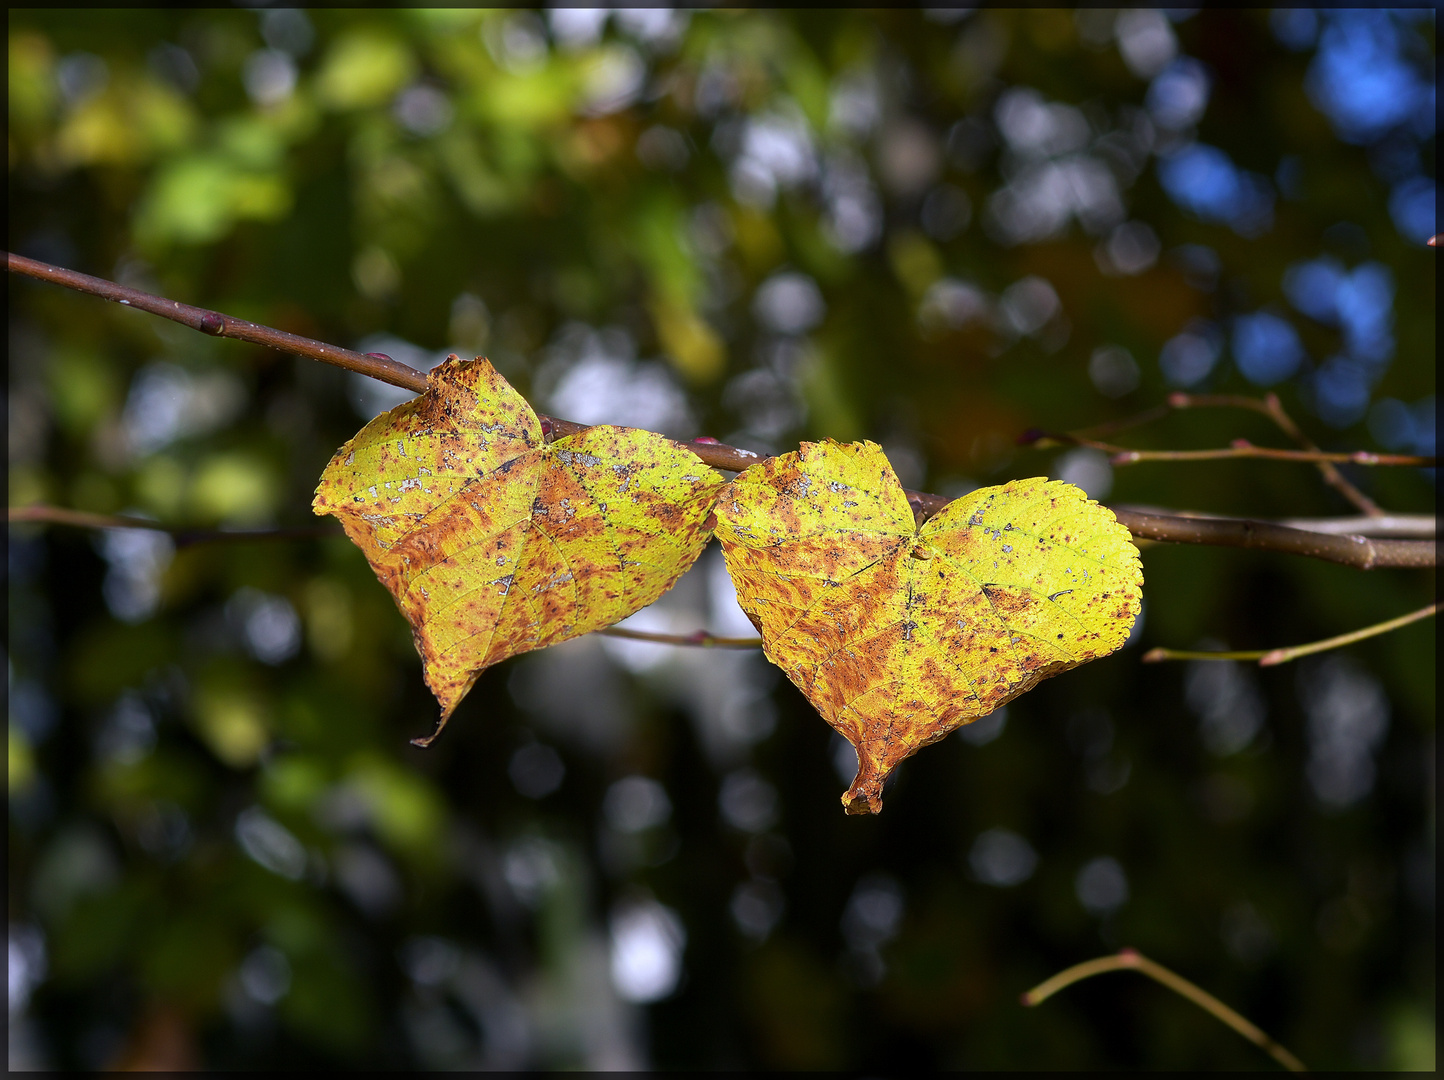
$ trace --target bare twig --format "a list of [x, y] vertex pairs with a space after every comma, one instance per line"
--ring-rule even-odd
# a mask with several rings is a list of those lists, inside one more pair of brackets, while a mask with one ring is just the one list
[[41, 523], [91, 529], [141, 529], [169, 533], [178, 547], [215, 543], [309, 539], [344, 535], [332, 526], [318, 525], [276, 529], [216, 530], [177, 527], [142, 518], [94, 513], [42, 504], [8, 508], [8, 522]]
[[700, 630], [687, 634], [672, 634], [641, 631], [614, 626], [597, 632], [604, 635], [623, 639], [679, 646], [692, 646], [722, 648], [749, 649], [762, 647], [761, 638], [741, 638], [716, 636], [707, 631]]
[[1074, 965], [1023, 994], [1020, 999], [1025, 1006], [1036, 1006], [1057, 992], [1078, 981], [1111, 971], [1134, 970], [1151, 978], [1197, 1005], [1262, 1049], [1290, 1071], [1303, 1072], [1308, 1070], [1298, 1058], [1237, 1012], [1191, 982], [1131, 948], [1123, 948], [1119, 953]]
[[[1169, 396], [1168, 403], [1172, 408], [1180, 409], [1213, 406], [1244, 408], [1259, 412], [1270, 419], [1305, 450], [1314, 451], [1320, 449], [1303, 431], [1284, 409], [1278, 395], [1270, 391], [1261, 400], [1241, 395], [1191, 395], [1179, 392]], [[1375, 515], [1384, 512], [1373, 501], [1342, 475], [1332, 462], [1320, 461], [1317, 465], [1324, 480], [1366, 514]]]
[[1384, 454], [1367, 451], [1335, 452], [1281, 449], [1257, 446], [1241, 438], [1228, 448], [1192, 450], [1154, 450], [1116, 449], [1109, 463], [1116, 465], [1125, 465], [1148, 461], [1198, 461], [1237, 458], [1259, 458], [1286, 461], [1320, 463], [1334, 462], [1376, 466], [1437, 467], [1437, 457], [1431, 456]]
[[[417, 393], [425, 392], [428, 384], [427, 375], [382, 353], [361, 353], [242, 320], [221, 313], [181, 303], [136, 289], [6, 252], [8, 271], [93, 295], [166, 318], [206, 334], [258, 344], [344, 368]], [[710, 466], [739, 472], [762, 460], [756, 453], [704, 439], [685, 444]], [[556, 418], [540, 416], [550, 435], [565, 436], [584, 430], [588, 426]]]
[[[1326, 483], [1332, 486], [1367, 515], [1382, 515], [1384, 511], [1352, 483], [1330, 462], [1320, 462], [1317, 466]], [[1277, 394], [1270, 392], [1263, 399], [1267, 414], [1283, 430], [1292, 437], [1306, 450], [1318, 450], [1318, 446], [1310, 439], [1285, 411]]]
[[1436, 603], [1412, 613], [1368, 627], [1329, 639], [1297, 646], [1271, 650], [1259, 658], [1259, 666], [1272, 666], [1291, 661], [1299, 657], [1339, 647], [1393, 630], [1408, 624], [1437, 614], [1440, 605]]
[[[1170, 415], [1175, 407], [1170, 403], [1154, 406], [1132, 416], [1087, 427], [1068, 433], [1075, 438], [1096, 438], [1147, 424]], [[1018, 439], [1020, 445], [1029, 445], [1045, 435], [1041, 431], [1031, 430]]]
[[1211, 651], [1207, 650], [1177, 650], [1158, 647], [1150, 650], [1141, 657], [1141, 662], [1150, 663], [1178, 660], [1257, 661], [1265, 654], [1266, 650]]
[[1436, 565], [1437, 551], [1433, 541], [1372, 539], [1361, 535], [1333, 535], [1254, 520], [1188, 517], [1157, 515], [1119, 507], [1114, 509], [1115, 516], [1135, 537], [1165, 542], [1244, 547], [1304, 555], [1362, 569], [1385, 567], [1431, 567]]
[[[427, 387], [427, 375], [382, 354], [363, 354], [286, 333], [8, 253], [8, 270], [135, 307], [208, 333], [264, 345], [342, 367], [419, 393]], [[1382, 566], [1435, 566], [1434, 545], [1405, 541], [1371, 541], [1363, 537], [1327, 537], [1274, 525], [1242, 520], [1197, 520], [1121, 511], [1117, 518], [1138, 537], [1168, 542], [1254, 547], [1307, 555], [1366, 569]], [[751, 452], [704, 438], [685, 444], [706, 464], [729, 471], [739, 472], [764, 459]], [[950, 499], [933, 494], [908, 491], [906, 495], [919, 520], [939, 511]], [[587, 426], [543, 415], [543, 425], [552, 436], [573, 434]]]
[[1271, 649], [1222, 652], [1214, 651], [1175, 650], [1164, 648], [1153, 648], [1141, 658], [1143, 662], [1150, 663], [1177, 660], [1257, 660], [1260, 666], [1273, 666], [1291, 661], [1300, 657], [1337, 648], [1394, 630], [1437, 613], [1440, 605], [1435, 603], [1408, 614], [1334, 637], [1296, 646]]
[[426, 375], [383, 354], [364, 354], [256, 324], [217, 312], [181, 303], [139, 290], [6, 252], [9, 271], [100, 297], [166, 318], [212, 336], [231, 338], [273, 348], [328, 363], [418, 392], [426, 389]]
[[1327, 463], [1336, 462], [1369, 465], [1436, 467], [1438, 458], [1431, 456], [1381, 454], [1369, 451], [1330, 452], [1319, 450], [1293, 450], [1258, 446], [1243, 439], [1236, 440], [1230, 447], [1193, 450], [1145, 450], [1123, 447], [1089, 438], [1065, 433], [1029, 432], [1027, 438], [1030, 444], [1041, 448], [1061, 444], [1079, 445], [1108, 453], [1112, 465], [1125, 465], [1148, 461], [1197, 461], [1236, 458], [1261, 458], [1296, 462]]
[[40, 504], [20, 507], [9, 507], [8, 512], [8, 522], [35, 522], [93, 529], [130, 528], [172, 532], [171, 528], [153, 520], [126, 516], [102, 514]]
[[[1080, 430], [1071, 434], [1077, 438], [1095, 438], [1151, 422], [1175, 410], [1208, 407], [1227, 407], [1247, 409], [1266, 416], [1307, 451], [1318, 451], [1319, 447], [1303, 431], [1284, 409], [1278, 396], [1271, 392], [1260, 399], [1243, 395], [1171, 393], [1163, 406], [1157, 406], [1129, 418]], [[1373, 501], [1343, 476], [1331, 462], [1318, 460], [1317, 465], [1324, 479], [1365, 514], [1378, 515], [1384, 513]]]

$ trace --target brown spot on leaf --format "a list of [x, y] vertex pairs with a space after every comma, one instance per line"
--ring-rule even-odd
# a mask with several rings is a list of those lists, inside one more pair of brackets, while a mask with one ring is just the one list
[[[1075, 487], [1041, 478], [978, 491], [953, 502], [919, 528], [900, 486], [875, 444], [805, 443], [798, 452], [780, 455], [738, 476], [719, 498], [716, 528], [742, 607], [762, 635], [766, 654], [858, 750], [859, 774], [843, 799], [848, 814], [880, 811], [882, 783], [902, 759], [1050, 677], [1092, 657], [1067, 645], [1081, 627], [1101, 641], [1100, 654], [1120, 647], [1137, 612], [1142, 574], [1128, 532]], [[1041, 601], [1060, 592], [1121, 592], [1126, 599], [1120, 614], [1080, 614]], [[1090, 579], [1080, 582], [1071, 565], [1084, 556], [1057, 536], [1091, 536]], [[1020, 539], [1005, 568], [991, 569], [1004, 528]], [[806, 517], [797, 513], [795, 492], [813, 491]], [[938, 561], [961, 572], [932, 576]], [[991, 580], [979, 584], [985, 565]]]
[[[426, 393], [376, 418], [334, 456], [323, 475], [312, 509], [338, 517], [412, 626], [427, 683], [442, 706], [441, 728], [483, 670], [507, 657], [608, 626], [656, 600], [698, 556], [710, 532], [711, 508], [723, 479], [684, 448], [656, 434], [618, 427], [594, 427], [547, 445], [537, 415], [485, 360], [461, 361], [453, 357], [431, 372]], [[370, 515], [352, 496], [389, 487], [399, 505], [392, 516]], [[405, 458], [391, 451], [403, 434], [409, 444]]]

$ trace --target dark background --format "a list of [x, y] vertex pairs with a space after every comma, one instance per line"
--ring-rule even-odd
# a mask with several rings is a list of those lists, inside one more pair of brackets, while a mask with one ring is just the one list
[[[356, 550], [338, 538], [184, 546], [156, 534], [11, 527], [8, 559], [10, 1067], [289, 1067], [1258, 1068], [1263, 1055], [1201, 1011], [1137, 975], [1107, 975], [1027, 1011], [1017, 995], [1064, 966], [1130, 944], [1219, 995], [1317, 1068], [1434, 1067], [1434, 623], [1277, 668], [1139, 663], [1148, 646], [1266, 648], [1336, 635], [1428, 604], [1433, 571], [1361, 571], [1268, 552], [1148, 545], [1143, 626], [1123, 652], [1058, 678], [903, 765], [878, 819], [842, 815], [848, 750], [760, 656], [583, 639], [488, 670], [430, 751], [407, 745], [436, 719], [406, 626]], [[1075, 429], [1136, 414], [1175, 389], [1279, 396], [1325, 447], [1434, 453], [1434, 24], [1432, 12], [625, 13], [21, 11], [9, 14], [9, 248], [312, 337], [429, 366], [451, 351], [487, 355], [539, 409], [777, 451], [823, 436], [880, 440], [906, 484], [951, 495], [1018, 476], [1061, 475], [1107, 501], [1268, 517], [1355, 513], [1310, 465], [1248, 461], [1110, 467], [1101, 455], [1017, 446], [1025, 428]], [[314, 363], [204, 336], [95, 299], [10, 279], [9, 498], [202, 527], [306, 525], [313, 486], [333, 450], [402, 393]], [[676, 590], [630, 623], [643, 629], [741, 631], [714, 548]], [[1200, 408], [1116, 436], [1140, 448], [1287, 442], [1260, 415]], [[1387, 510], [1433, 511], [1433, 470], [1345, 469]]]

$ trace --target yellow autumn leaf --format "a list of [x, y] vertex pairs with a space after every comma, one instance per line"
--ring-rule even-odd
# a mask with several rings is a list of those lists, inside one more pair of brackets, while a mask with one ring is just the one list
[[741, 605], [760, 631], [768, 655], [858, 752], [859, 771], [843, 802], [849, 813], [877, 813], [885, 778], [902, 759], [1034, 687], [1040, 680], [1116, 650], [1126, 641], [1141, 603], [1141, 566], [1129, 533], [1107, 510], [1067, 483], [1036, 478], [980, 489], [953, 501], [918, 528], [901, 485], [878, 445], [825, 441], [768, 460], [739, 475], [718, 497], [716, 529]]
[[649, 431], [601, 425], [547, 444], [539, 417], [486, 360], [463, 361], [453, 356], [430, 373], [426, 393], [376, 418], [336, 453], [324, 472], [312, 506], [317, 515], [334, 515], [362, 551], [412, 627], [428, 685], [443, 708], [437, 734], [483, 670], [508, 657], [609, 626], [658, 599], [697, 558], [710, 535], [704, 525], [723, 479], [685, 448]]

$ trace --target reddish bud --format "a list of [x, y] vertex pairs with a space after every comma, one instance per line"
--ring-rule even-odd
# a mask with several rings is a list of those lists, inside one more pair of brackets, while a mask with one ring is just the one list
[[1231, 441], [1231, 447], [1242, 449], [1248, 448], [1252, 445], [1249, 440], [1242, 438], [1238, 438]]
[[719, 440], [713, 437], [707, 436], [700, 436], [693, 440], [694, 442], [702, 444], [709, 444], [720, 445]]
[[201, 317], [199, 330], [213, 336], [220, 336], [225, 331], [225, 321], [223, 316], [214, 312], [207, 312]]
[[544, 436], [550, 436], [553, 432], [553, 426], [551, 422], [548, 418], [543, 417], [540, 421], [542, 430]]
[[393, 362], [393, 358], [384, 353], [376, 352], [372, 352], [365, 354], [369, 357], [377, 359], [386, 362]]
[[704, 644], [709, 640], [711, 635], [706, 630], [697, 630], [686, 636], [689, 643], [701, 645]]

